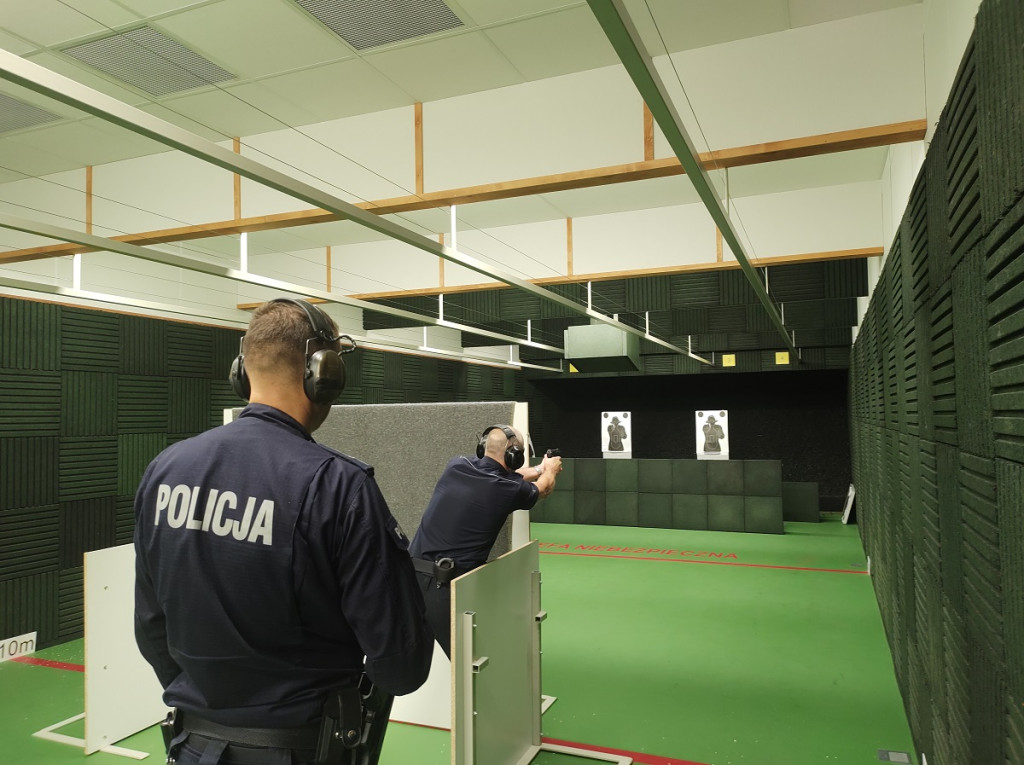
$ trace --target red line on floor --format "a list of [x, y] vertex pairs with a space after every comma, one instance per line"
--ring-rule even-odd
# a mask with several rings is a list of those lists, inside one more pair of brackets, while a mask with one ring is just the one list
[[13, 661], [25, 664], [80, 672], [84, 672], [85, 669], [83, 665], [69, 663], [42, 659], [31, 657], [18, 657], [11, 660]]
[[697, 560], [678, 558], [661, 558], [623, 555], [612, 555], [593, 553], [560, 552], [541, 550], [540, 555], [558, 555], [578, 557], [594, 557], [651, 561], [714, 565], [740, 567], [749, 567], [801, 571], [837, 573], [866, 575], [868, 571], [856, 570], [817, 568], [748, 563], [744, 563], [725, 561]]
[[630, 751], [597, 746], [543, 737], [542, 742], [550, 744], [628, 757], [632, 758], [634, 762], [640, 765], [708, 765], [705, 763], [700, 763], [693, 761], [653, 755]]

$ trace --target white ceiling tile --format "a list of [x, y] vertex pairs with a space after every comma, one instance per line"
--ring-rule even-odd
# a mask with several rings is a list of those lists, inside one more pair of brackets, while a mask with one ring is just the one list
[[853, 16], [887, 10], [906, 5], [922, 4], [922, 0], [845, 0], [841, 4], [833, 0], [788, 0], [792, 28], [829, 22]]
[[[104, 32], [108, 29], [107, 22], [118, 15], [126, 22], [135, 18], [111, 3], [90, 2], [84, 10], [78, 10], [70, 4], [56, 0], [33, 0], [33, 2], [4, 2], [2, 22], [4, 30], [42, 47], [58, 45], [79, 38]], [[97, 15], [101, 21], [91, 16]]]
[[219, 142], [225, 140], [225, 136], [221, 133], [206, 126], [178, 112], [158, 104], [151, 104], [142, 106], [142, 110], [181, 128], [189, 131], [209, 140]]
[[506, 22], [521, 18], [563, 9], [567, 7], [586, 7], [584, 0], [516, 0], [512, 2], [505, 0], [457, 0], [447, 3], [464, 18], [468, 16], [471, 21], [480, 26]]
[[316, 247], [337, 246], [375, 241], [384, 241], [388, 237], [349, 221], [340, 221], [328, 223], [284, 229], [255, 232], [249, 233], [248, 242], [250, 252], [277, 253], [307, 250]]
[[735, 197], [740, 197], [787, 192], [805, 188], [816, 188], [871, 181], [878, 181], [881, 177], [888, 154], [888, 147], [876, 147], [819, 156], [794, 159], [729, 169], [729, 191]]
[[[19, 143], [45, 152], [54, 158], [63, 158], [66, 162], [66, 169], [102, 164], [132, 157], [141, 156], [167, 150], [152, 140], [134, 134], [126, 129], [104, 122], [96, 117], [71, 123], [58, 124], [34, 131], [20, 138]], [[40, 166], [33, 175], [42, 175], [52, 171]]]
[[465, 228], [485, 229], [518, 224], [560, 219], [565, 217], [563, 213], [542, 196], [528, 196], [462, 205], [457, 208], [458, 225]]
[[567, 217], [584, 217], [631, 210], [638, 210], [699, 202], [699, 197], [685, 176], [672, 177], [557, 192], [543, 195], [546, 200]]
[[426, 102], [479, 91], [485, 89], [493, 89], [521, 82], [522, 78], [509, 62], [497, 51], [482, 32], [468, 32], [423, 43], [384, 51], [366, 56], [366, 61], [417, 101]]
[[221, 0], [113, 0], [118, 4], [132, 11], [142, 17], [147, 18], [194, 7], [203, 6], [217, 3]]
[[163, 101], [161, 105], [168, 110], [182, 116], [222, 138], [228, 138], [253, 134], [281, 128], [280, 121], [249, 104], [231, 91], [209, 90]]
[[[528, 81], [617, 64], [619, 60], [596, 19], [588, 7], [584, 6], [489, 28], [484, 32], [502, 53]], [[572, 40], [572, 45], [566, 45], [566, 40]]]
[[413, 99], [388, 79], [358, 58], [348, 60], [232, 86], [226, 89], [289, 126], [305, 125], [328, 120], [413, 104]]
[[788, 0], [661, 0], [626, 0], [626, 7], [650, 54], [655, 55], [708, 46], [725, 42], [784, 30], [790, 27]]
[[164, 18], [152, 24], [242, 79], [254, 78], [311, 66], [353, 55], [340, 40], [293, 3], [279, 0], [225, 0], [218, 3], [193, 9]]
[[[24, 135], [17, 138], [7, 138], [0, 141], [0, 166], [7, 170], [33, 177], [66, 170], [77, 165], [75, 160], [53, 151], [44, 139], [34, 137], [40, 131], [34, 131], [32, 139]], [[30, 140], [40, 143], [43, 149], [26, 142]]]
[[[24, 173], [17, 172], [4, 168], [0, 168], [0, 184], [4, 184], [25, 179], [25, 178], [30, 177]], [[0, 147], [2, 147], [2, 142], [0, 142]], [[0, 148], [0, 152], [2, 152], [2, 148]]]
[[130, 7], [126, 7], [114, 0], [75, 0], [73, 4], [64, 2], [68, 5], [73, 5], [74, 9], [83, 15], [108, 28], [115, 28], [137, 22], [141, 15]]
[[7, 29], [0, 28], [0, 49], [22, 56], [32, 51], [37, 50], [39, 46], [28, 41], [11, 33]]

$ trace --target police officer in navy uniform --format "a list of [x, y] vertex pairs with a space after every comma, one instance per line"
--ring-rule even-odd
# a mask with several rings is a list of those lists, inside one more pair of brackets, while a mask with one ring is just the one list
[[135, 629], [138, 646], [164, 686], [164, 703], [180, 711], [175, 742], [178, 764], [291, 765], [312, 761], [323, 706], [332, 689], [357, 685], [362, 674], [390, 695], [412, 693], [427, 679], [432, 653], [432, 637], [403, 532], [389, 510], [369, 466], [315, 442], [310, 434], [324, 422], [344, 384], [343, 340], [331, 318], [307, 301], [280, 299], [263, 304], [255, 312], [230, 375], [234, 390], [250, 401], [236, 421], [168, 447], [146, 469], [135, 499], [136, 596]]
[[480, 437], [476, 458], [458, 456], [449, 461], [437, 484], [410, 547], [434, 636], [450, 659], [451, 594], [449, 584], [452, 579], [484, 564], [508, 515], [517, 509], [529, 509], [552, 491], [562, 466], [560, 456], [546, 456], [538, 466], [527, 467], [522, 433], [508, 426], [499, 424], [487, 428]]

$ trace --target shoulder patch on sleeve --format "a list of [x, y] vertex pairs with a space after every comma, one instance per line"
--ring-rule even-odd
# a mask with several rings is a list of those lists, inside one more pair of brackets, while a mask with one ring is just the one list
[[404, 550], [408, 550], [410, 542], [408, 538], [397, 519], [393, 519], [393, 524], [392, 532], [399, 546]]

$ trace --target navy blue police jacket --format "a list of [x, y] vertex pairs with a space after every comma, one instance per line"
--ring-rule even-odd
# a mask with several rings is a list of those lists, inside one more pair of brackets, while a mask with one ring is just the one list
[[166, 448], [147, 468], [135, 498], [136, 548], [135, 629], [137, 644], [164, 687], [164, 703], [224, 725], [251, 727], [293, 727], [317, 721], [328, 689], [355, 683], [363, 668], [380, 687], [396, 696], [413, 691], [427, 679], [434, 642], [408, 553], [408, 541], [387, 506], [369, 466], [319, 444], [292, 417], [267, 405], [249, 404], [237, 420]]
[[431, 561], [446, 557], [452, 558], [457, 568], [469, 570], [485, 563], [492, 547], [508, 515], [516, 509], [531, 509], [537, 502], [539, 491], [534, 484], [526, 481], [517, 473], [508, 471], [498, 462], [489, 457], [476, 458], [461, 456], [450, 460], [438, 481], [410, 548], [411, 556]]

